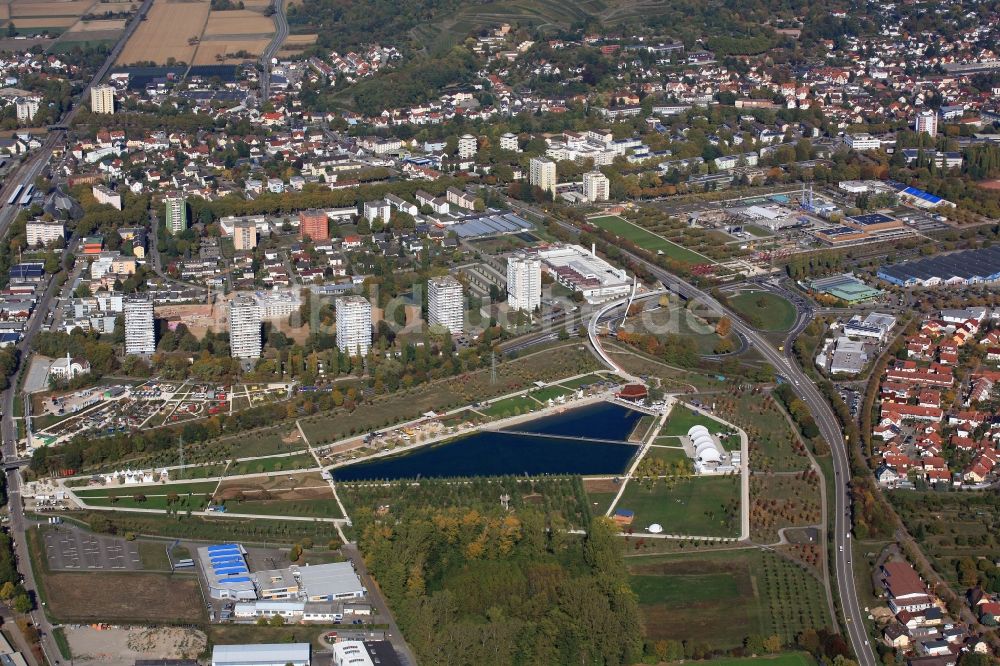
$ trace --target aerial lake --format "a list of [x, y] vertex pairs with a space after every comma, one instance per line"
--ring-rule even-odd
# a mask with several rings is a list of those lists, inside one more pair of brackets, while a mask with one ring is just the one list
[[641, 413], [610, 403], [600, 402], [592, 405], [521, 423], [510, 428], [518, 433], [483, 431], [397, 455], [332, 469], [333, 478], [340, 481], [387, 480], [425, 477], [468, 477], [559, 474], [617, 474], [623, 472], [637, 450], [636, 446], [625, 441], [641, 417]]

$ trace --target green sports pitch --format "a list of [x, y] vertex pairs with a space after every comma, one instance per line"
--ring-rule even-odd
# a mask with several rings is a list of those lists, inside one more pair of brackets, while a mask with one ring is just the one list
[[587, 222], [620, 236], [644, 249], [655, 252], [661, 252], [670, 258], [683, 263], [694, 264], [717, 263], [709, 258], [675, 243], [630, 222], [618, 216], [602, 216], [587, 219]]

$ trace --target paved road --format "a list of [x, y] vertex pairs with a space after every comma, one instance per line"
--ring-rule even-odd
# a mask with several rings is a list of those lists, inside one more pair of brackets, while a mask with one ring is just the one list
[[272, 60], [279, 49], [289, 35], [289, 28], [285, 14], [284, 0], [274, 0], [272, 5], [275, 11], [273, 17], [275, 21], [276, 33], [272, 40], [260, 57], [260, 62], [262, 66], [261, 81], [261, 104], [270, 97], [271, 74]]
[[[745, 337], [749, 345], [759, 353], [782, 375], [787, 378], [800, 398], [805, 402], [817, 423], [821, 433], [831, 447], [834, 471], [834, 536], [834, 573], [837, 588], [846, 622], [846, 635], [860, 666], [874, 666], [878, 663], [873, 653], [864, 624], [864, 616], [858, 597], [854, 579], [850, 536], [848, 484], [850, 479], [849, 455], [840, 426], [832, 409], [818, 389], [790, 357], [788, 346], [781, 352], [755, 329], [746, 324], [709, 294], [637, 255], [623, 250], [623, 254], [647, 269], [670, 290], [689, 300], [695, 300], [705, 309], [718, 315], [729, 317], [733, 323], [733, 330]], [[580, 231], [574, 225], [559, 221], [560, 225], [572, 232]]]

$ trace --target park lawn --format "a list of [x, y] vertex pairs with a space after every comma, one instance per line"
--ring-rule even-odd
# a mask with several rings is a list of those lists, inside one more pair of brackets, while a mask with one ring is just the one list
[[157, 541], [148, 541], [142, 540], [138, 542], [139, 555], [141, 560], [142, 568], [148, 571], [168, 571], [172, 568], [166, 552], [168, 546], [167, 542]]
[[595, 516], [605, 515], [617, 493], [613, 492], [587, 492], [587, 496], [590, 506], [591, 513]]
[[643, 530], [654, 522], [662, 525], [664, 533], [685, 535], [734, 538], [739, 536], [739, 508], [740, 478], [736, 476], [719, 476], [715, 477], [688, 477], [670, 480], [669, 484], [661, 480], [652, 485], [652, 489], [646, 484], [631, 480], [615, 509], [634, 510], [636, 531]]
[[573, 393], [573, 390], [559, 386], [549, 386], [533, 392], [528, 395], [544, 405], [549, 400], [564, 396]]
[[277, 456], [237, 462], [232, 464], [226, 472], [226, 476], [232, 476], [250, 474], [259, 474], [295, 470], [303, 470], [316, 467], [315, 457], [308, 453], [304, 453], [288, 456]]
[[246, 500], [242, 502], [230, 501], [226, 503], [227, 511], [238, 514], [248, 514], [278, 516], [298, 516], [314, 518], [344, 518], [335, 499], [331, 497], [327, 499], [289, 500]]
[[617, 216], [602, 216], [600, 217], [590, 218], [586, 221], [634, 243], [638, 246], [649, 251], [661, 253], [677, 261], [690, 264], [696, 264], [716, 263], [707, 257], [668, 240], [658, 235]]
[[[694, 552], [671, 555], [626, 557], [632, 589], [637, 593], [648, 640], [682, 640], [706, 643], [714, 649], [725, 650], [740, 646], [748, 634], [777, 635], [786, 643], [791, 643], [799, 632], [808, 628], [821, 629], [829, 625], [823, 591], [818, 580], [801, 567], [773, 553], [752, 549], [734, 551]], [[798, 660], [783, 662], [775, 659], [775, 666], [799, 666], [805, 662]], [[723, 660], [737, 662], [754, 660]]]
[[713, 659], [705, 663], [711, 666], [815, 666], [816, 662], [809, 653], [797, 652], [791, 652], [770, 656], [739, 658], [733, 658]]
[[649, 448], [646, 456], [669, 463], [689, 460], [689, 458], [683, 449], [679, 448], [665, 448], [653, 445]]
[[745, 291], [728, 298], [727, 301], [730, 306], [745, 317], [751, 324], [766, 331], [777, 332], [787, 331], [794, 325], [796, 318], [796, 310], [792, 303], [780, 296], [766, 291]]
[[682, 403], [678, 403], [673, 406], [666, 422], [660, 432], [658, 436], [687, 436], [690, 428], [696, 425], [703, 425], [713, 434], [727, 429], [715, 420], [691, 409]]
[[558, 382], [558, 386], [565, 387], [574, 390], [581, 388], [579, 387], [587, 386], [606, 380], [606, 377], [600, 374], [595, 373], [569, 380]]
[[90, 497], [83, 500], [90, 506], [99, 507], [112, 507], [120, 509], [154, 509], [164, 511], [169, 507], [181, 511], [202, 511], [208, 504], [203, 494], [195, 494], [190, 497], [181, 494], [177, 502], [170, 506], [166, 495], [145, 495], [146, 500], [140, 501], [135, 500], [133, 495], [119, 495], [114, 502], [108, 497]]
[[107, 497], [112, 494], [122, 497], [130, 497], [135, 494], [156, 495], [166, 495], [173, 492], [181, 496], [188, 494], [201, 494], [214, 492], [218, 484], [217, 480], [204, 482], [178, 483], [161, 484], [108, 486], [97, 488], [90, 488], [73, 491], [81, 498], [94, 498]]
[[503, 418], [531, 412], [540, 409], [541, 405], [526, 395], [522, 395], [504, 399], [493, 403], [487, 408], [477, 410], [487, 416], [493, 418]]

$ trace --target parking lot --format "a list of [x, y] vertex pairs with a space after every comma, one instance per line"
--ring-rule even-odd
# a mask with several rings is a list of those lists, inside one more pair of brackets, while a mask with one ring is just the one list
[[133, 571], [142, 569], [137, 542], [104, 536], [89, 534], [77, 529], [64, 527], [45, 532], [44, 538], [46, 553], [50, 568], [54, 570], [126, 570]]

